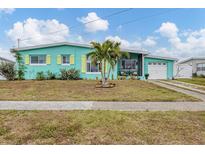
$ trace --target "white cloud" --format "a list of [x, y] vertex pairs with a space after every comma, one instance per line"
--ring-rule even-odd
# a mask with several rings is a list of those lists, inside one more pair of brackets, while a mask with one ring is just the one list
[[14, 8], [0, 8], [0, 13], [8, 14], [12, 14], [15, 10]]
[[[172, 52], [172, 55], [174, 55], [178, 57], [188, 57], [205, 56], [205, 28], [203, 29], [198, 30], [194, 31], [190, 30], [190, 29], [186, 31], [180, 31], [174, 23], [166, 22], [168, 23], [162, 23], [162, 24], [158, 31], [162, 36], [167, 38], [169, 43], [171, 47], [169, 52]], [[183, 40], [182, 38], [183, 36]]]
[[148, 47], [153, 47], [157, 44], [156, 39], [155, 37], [148, 36], [144, 42], [143, 40], [143, 44]]
[[107, 39], [119, 42], [121, 42], [121, 47], [125, 48], [136, 49], [141, 49], [147, 47], [153, 47], [157, 44], [156, 39], [155, 37], [148, 36], [145, 40], [139, 39], [134, 40], [136, 41], [131, 42], [127, 40], [123, 39], [118, 36], [109, 36], [105, 38], [105, 40], [109, 40]]
[[8, 48], [7, 50], [5, 49], [0, 48], [0, 57], [2, 57], [10, 60], [14, 60], [15, 59], [11, 53], [10, 52]]
[[[23, 39], [22, 40], [20, 43], [20, 46], [24, 46], [40, 44], [57, 42], [64, 41], [66, 40], [69, 35], [69, 27], [66, 25], [61, 23], [57, 20], [56, 19], [48, 20], [40, 20], [32, 18], [28, 18], [28, 19], [22, 22], [16, 22], [11, 29], [6, 32], [7, 35], [16, 45], [18, 37], [19, 38]], [[29, 39], [22, 41], [26, 38], [30, 38]], [[51, 32], [55, 32], [58, 31], [57, 33], [53, 33]]]
[[108, 21], [103, 19], [99, 17], [98, 16], [95, 12], [91, 12], [85, 17], [77, 18], [77, 20], [84, 24], [85, 28], [86, 31], [89, 32], [93, 32], [91, 33], [95, 32], [100, 31], [105, 31], [107, 30], [109, 26], [109, 22]]
[[159, 31], [161, 35], [165, 37], [172, 38], [172, 37], [176, 37], [178, 30], [178, 29], [175, 24], [170, 22], [165, 22], [167, 23], [162, 23], [161, 27], [159, 28], [158, 33]]

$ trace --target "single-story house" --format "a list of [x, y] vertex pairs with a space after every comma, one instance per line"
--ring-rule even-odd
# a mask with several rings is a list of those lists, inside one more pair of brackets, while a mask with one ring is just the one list
[[[90, 59], [87, 55], [92, 49], [91, 45], [87, 44], [73, 43], [65, 42], [57, 43], [40, 45], [34, 46], [11, 49], [11, 52], [17, 52], [21, 54], [25, 65], [26, 66], [25, 79], [35, 79], [37, 72], [43, 71], [44, 72], [50, 71], [54, 73], [59, 74], [61, 69], [67, 69], [74, 68], [80, 71], [80, 77], [84, 79], [93, 79], [100, 78], [99, 66], [96, 66], [92, 64]], [[130, 73], [136, 74], [139, 79], [144, 79], [146, 74], [148, 73], [150, 79], [173, 79], [173, 70], [174, 62], [177, 60], [173, 58], [156, 56], [149, 55], [149, 52], [145, 50], [121, 49], [123, 53], [124, 52], [130, 52], [130, 59], [120, 59], [118, 63], [111, 76], [116, 79], [121, 75], [125, 73]]]
[[176, 77], [179, 78], [191, 78], [193, 74], [195, 74], [199, 76], [201, 75], [205, 75], [205, 57], [191, 57], [193, 58], [189, 58], [181, 61], [176, 64]]
[[[0, 58], [0, 63], [3, 62], [5, 62], [14, 63], [14, 62], [8, 59], [1, 57]], [[4, 77], [0, 75], [0, 80], [5, 80], [5, 78]]]

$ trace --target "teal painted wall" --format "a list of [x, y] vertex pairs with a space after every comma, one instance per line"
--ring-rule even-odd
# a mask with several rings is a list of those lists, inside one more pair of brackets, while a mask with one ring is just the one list
[[[91, 51], [91, 49], [89, 48], [84, 47], [72, 46], [63, 45], [61, 46], [52, 47], [36, 49], [20, 51], [19, 52], [25, 60], [25, 56], [28, 55], [50, 55], [51, 57], [51, 64], [47, 65], [39, 65], [41, 66], [35, 65], [25, 65], [26, 67], [25, 79], [36, 79], [36, 73], [41, 71], [46, 72], [49, 70], [50, 71], [57, 74], [60, 74], [60, 69], [66, 69], [75, 68], [79, 70], [80, 72], [80, 77], [86, 79], [96, 79], [97, 76], [100, 80], [101, 75], [98, 73], [99, 74], [93, 73], [82, 73], [81, 70], [81, 55], [85, 55]], [[65, 66], [66, 65], [57, 64], [57, 55], [62, 55], [65, 54], [73, 54], [74, 56], [74, 61], [75, 61], [73, 65]], [[114, 79], [117, 79], [117, 66], [113, 73]]]
[[145, 57], [144, 60], [144, 74], [148, 73], [148, 63], [151, 62], [162, 62], [167, 64], [167, 79], [172, 79], [173, 75], [174, 60], [166, 60], [157, 58], [153, 58]]

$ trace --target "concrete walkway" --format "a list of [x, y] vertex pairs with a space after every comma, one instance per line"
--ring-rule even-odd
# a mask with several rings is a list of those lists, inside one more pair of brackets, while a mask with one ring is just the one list
[[185, 111], [205, 111], [205, 102], [104, 102], [96, 101], [98, 102], [92, 101], [0, 101], [0, 110], [108, 110], [129, 111], [148, 111], [146, 110], [153, 111], [168, 111], [172, 110]]
[[176, 86], [173, 84], [168, 84], [164, 82], [151, 80], [149, 82], [153, 83], [154, 84], [158, 85], [165, 88], [173, 90], [179, 92], [192, 96], [199, 99], [200, 100], [204, 102], [205, 102], [205, 94], [203, 94], [199, 92], [192, 90], [181, 88], [183, 87]]

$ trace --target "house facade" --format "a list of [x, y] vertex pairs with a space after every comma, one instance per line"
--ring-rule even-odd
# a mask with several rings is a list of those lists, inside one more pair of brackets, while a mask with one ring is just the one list
[[205, 75], [205, 57], [191, 57], [193, 58], [189, 58], [179, 62], [178, 64], [177, 62], [177, 67], [178, 71], [177, 73], [177, 77], [182, 78], [191, 78], [193, 74], [195, 74], [199, 76], [201, 75]]
[[[95, 66], [91, 63], [91, 59], [86, 55], [93, 50], [91, 46], [87, 44], [72, 43], [64, 42], [63, 43], [59, 43], [42, 45], [27, 47], [12, 49], [11, 48], [11, 52], [16, 52], [20, 53], [23, 58], [23, 62], [26, 67], [25, 74], [25, 79], [36, 79], [36, 74], [41, 71], [45, 72], [49, 71], [58, 75], [61, 69], [67, 69], [74, 68], [80, 71], [80, 77], [84, 79], [95, 79], [101, 77], [99, 70], [99, 66]], [[139, 79], [143, 79], [148, 72], [150, 79], [173, 79], [173, 66], [176, 59], [171, 58], [151, 56], [148, 51], [142, 50], [138, 50], [122, 49], [122, 52], [130, 52], [130, 59], [120, 59], [117, 64], [110, 76], [114, 79], [118, 79], [118, 77], [127, 74], [135, 74]]]

